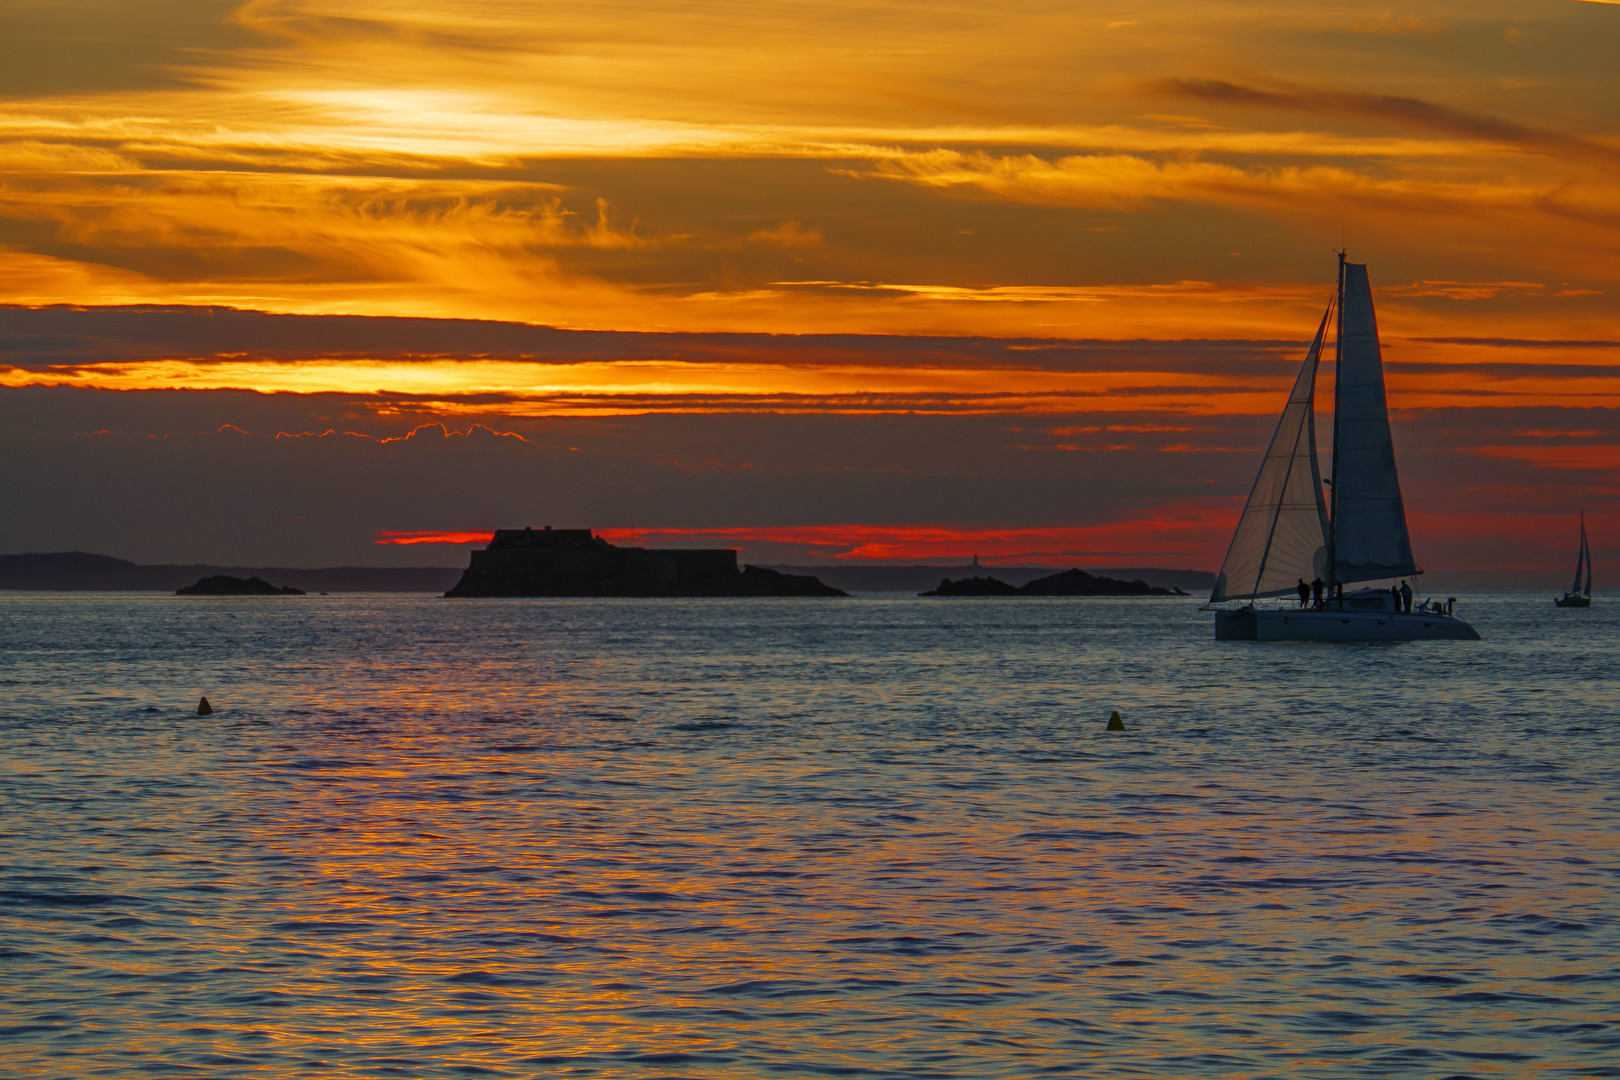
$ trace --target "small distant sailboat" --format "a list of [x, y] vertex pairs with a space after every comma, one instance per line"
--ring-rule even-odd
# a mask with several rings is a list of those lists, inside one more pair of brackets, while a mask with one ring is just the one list
[[[1573, 582], [1569, 590], [1561, 597], [1557, 597], [1554, 602], [1558, 607], [1575, 608], [1589, 608], [1591, 604], [1591, 555], [1584, 523], [1583, 511], [1580, 520], [1580, 534], [1578, 559]], [[1583, 571], [1585, 579], [1582, 583]]]
[[[1388, 417], [1380, 346], [1366, 265], [1347, 263], [1341, 251], [1337, 287], [1283, 410], [1209, 601], [1217, 640], [1330, 641], [1480, 639], [1473, 627], [1451, 614], [1453, 600], [1426, 602], [1411, 610], [1410, 598], [1388, 588], [1365, 588], [1346, 593], [1344, 585], [1420, 575], [1412, 553]], [[1314, 414], [1315, 380], [1326, 336], [1336, 314], [1331, 508], [1324, 499], [1316, 444]], [[1303, 593], [1306, 582], [1321, 583], [1321, 601], [1300, 599], [1299, 606], [1258, 607], [1258, 599]]]

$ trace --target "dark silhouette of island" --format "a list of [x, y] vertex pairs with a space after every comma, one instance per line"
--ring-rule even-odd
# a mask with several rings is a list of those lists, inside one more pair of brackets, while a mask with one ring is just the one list
[[990, 576], [965, 578], [957, 580], [945, 579], [933, 590], [918, 594], [924, 596], [967, 597], [1001, 596], [1082, 597], [1113, 596], [1187, 596], [1185, 591], [1152, 586], [1141, 580], [1124, 581], [1109, 577], [1095, 576], [1077, 568], [1067, 570], [1030, 581], [1019, 588]]
[[948, 578], [942, 580], [934, 590], [918, 593], [923, 596], [1012, 596], [1019, 595], [1021, 589], [991, 576], [976, 576], [953, 580]]
[[757, 566], [738, 567], [735, 549], [653, 549], [615, 546], [586, 529], [554, 529], [548, 526], [538, 531], [532, 528], [497, 530], [486, 548], [471, 552], [469, 567], [446, 597], [839, 597], [849, 595], [810, 576], [785, 574]]
[[284, 583], [308, 592], [411, 592], [441, 594], [458, 580], [462, 571], [455, 567], [341, 567], [310, 569], [279, 567], [216, 566], [201, 564], [171, 565], [142, 565], [119, 558], [82, 552], [61, 552], [0, 555], [0, 589], [51, 591], [157, 591], [171, 593], [204, 577], [223, 575], [241, 578], [254, 577]]
[[278, 587], [256, 576], [243, 578], [226, 575], [214, 575], [203, 578], [194, 584], [176, 590], [176, 595], [187, 596], [257, 596], [306, 595], [305, 591], [292, 587]]

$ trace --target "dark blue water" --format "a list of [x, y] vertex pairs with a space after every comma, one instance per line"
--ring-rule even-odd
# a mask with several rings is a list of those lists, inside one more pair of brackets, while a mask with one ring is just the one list
[[[1620, 1077], [1620, 804], [1620, 603], [1562, 613], [1544, 596], [1469, 596], [1461, 607], [1485, 641], [1364, 645], [1217, 643], [1195, 602], [1158, 600], [474, 601], [378, 597], [239, 599], [9, 594], [0, 598], [0, 720], [6, 759], [0, 893], [0, 1074], [10, 1077], [1282, 1077]], [[1129, 731], [1103, 732], [1116, 707]]]

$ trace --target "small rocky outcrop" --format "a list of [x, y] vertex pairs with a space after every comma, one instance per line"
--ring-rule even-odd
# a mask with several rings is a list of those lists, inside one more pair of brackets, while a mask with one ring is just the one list
[[810, 575], [791, 575], [762, 567], [744, 566], [739, 576], [742, 591], [732, 595], [751, 596], [787, 596], [848, 597], [847, 592], [824, 583], [818, 578]]
[[918, 594], [924, 596], [1013, 596], [1021, 593], [1018, 588], [993, 577], [972, 577], [955, 580], [943, 579], [934, 590]]
[[1178, 595], [1179, 591], [1150, 586], [1140, 579], [1127, 582], [1118, 579], [1094, 576], [1076, 567], [1065, 571], [1029, 582], [1020, 591], [1023, 595], [1040, 596], [1167, 596]]
[[203, 578], [194, 584], [176, 590], [176, 595], [189, 596], [250, 596], [305, 595], [305, 591], [291, 587], [277, 587], [255, 576], [243, 578], [226, 575], [214, 575]]
[[1031, 581], [1021, 587], [1014, 587], [993, 577], [975, 577], [956, 580], [944, 579], [935, 590], [918, 594], [924, 596], [1053, 596], [1057, 597], [1100, 596], [1186, 596], [1186, 592], [1150, 586], [1140, 580], [1128, 581], [1091, 575], [1077, 568], [1071, 569]]

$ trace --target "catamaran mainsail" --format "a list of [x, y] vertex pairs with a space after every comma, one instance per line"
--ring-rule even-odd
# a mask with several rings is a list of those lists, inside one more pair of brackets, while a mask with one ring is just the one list
[[[1416, 610], [1393, 589], [1364, 589], [1345, 594], [1342, 587], [1376, 580], [1409, 579], [1421, 573], [1413, 556], [1396, 466], [1370, 282], [1365, 265], [1348, 263], [1340, 252], [1338, 284], [1288, 398], [1210, 598], [1210, 604], [1237, 602], [1240, 607], [1216, 610], [1216, 638], [1226, 640], [1407, 640], [1441, 638], [1479, 639], [1474, 629], [1435, 602], [1424, 602]], [[1332, 473], [1325, 501], [1315, 438], [1315, 380], [1329, 327], [1335, 326], [1335, 370]], [[1256, 606], [1259, 599], [1300, 593], [1299, 608]], [[1308, 602], [1304, 583], [1317, 586]]]
[[[1591, 555], [1584, 523], [1584, 511], [1580, 517], [1580, 534], [1578, 560], [1572, 585], [1562, 597], [1555, 598], [1555, 604], [1560, 607], [1579, 608], [1589, 608], [1591, 604]], [[1584, 588], [1582, 583], [1583, 569], [1585, 577]]]

